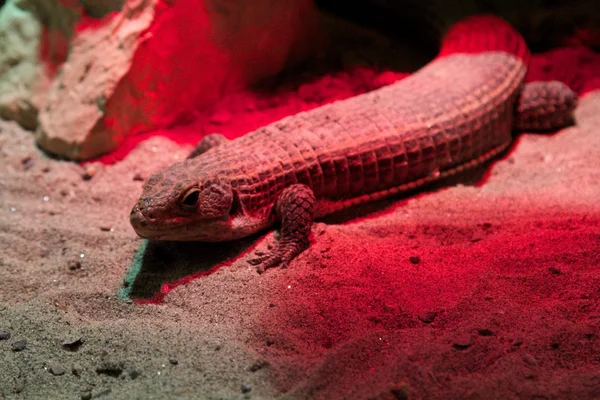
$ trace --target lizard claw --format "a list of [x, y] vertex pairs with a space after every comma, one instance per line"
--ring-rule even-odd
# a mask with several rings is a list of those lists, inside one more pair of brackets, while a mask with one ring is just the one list
[[[252, 265], [257, 265], [257, 273], [261, 274], [267, 270], [275, 267], [282, 263], [282, 257], [274, 253], [261, 257], [255, 258], [249, 261]], [[287, 260], [283, 262], [287, 265]]]

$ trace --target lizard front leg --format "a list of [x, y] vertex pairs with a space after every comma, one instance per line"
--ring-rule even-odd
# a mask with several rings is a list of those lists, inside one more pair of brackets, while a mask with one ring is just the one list
[[309, 246], [309, 236], [314, 219], [315, 207], [315, 197], [313, 191], [305, 185], [299, 184], [295, 184], [286, 188], [281, 194], [276, 202], [275, 207], [276, 216], [277, 220], [281, 221], [280, 238], [275, 248], [271, 250], [263, 256], [252, 259], [249, 262], [253, 265], [257, 265], [257, 270], [260, 274], [267, 269], [275, 267], [281, 263], [282, 268], [287, 267], [288, 263]]
[[194, 158], [217, 146], [218, 146], [228, 141], [228, 139], [221, 134], [217, 133], [215, 133], [204, 136], [196, 146], [190, 153], [187, 158], [189, 159]]

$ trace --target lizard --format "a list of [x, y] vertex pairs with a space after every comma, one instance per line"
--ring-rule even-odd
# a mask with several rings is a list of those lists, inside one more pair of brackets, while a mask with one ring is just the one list
[[[277, 265], [286, 266], [310, 245], [311, 226], [315, 220], [340, 210], [396, 195], [459, 173], [493, 159], [503, 153], [513, 141], [513, 132], [555, 130], [573, 123], [573, 111], [577, 104], [577, 95], [566, 85], [558, 81], [525, 83], [529, 53], [522, 37], [504, 20], [493, 16], [474, 16], [460, 22], [446, 33], [437, 57], [412, 75], [400, 81], [367, 93], [284, 118], [231, 141], [218, 133], [205, 136], [188, 158], [150, 176], [144, 184], [140, 198], [130, 212], [130, 223], [138, 235], [146, 239], [209, 242], [235, 240], [280, 225], [278, 242], [267, 253], [257, 253], [250, 261], [260, 273]], [[473, 52], [471, 46], [474, 42], [486, 51]]]

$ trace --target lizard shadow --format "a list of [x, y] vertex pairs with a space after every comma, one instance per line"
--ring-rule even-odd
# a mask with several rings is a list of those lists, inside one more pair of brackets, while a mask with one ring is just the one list
[[189, 283], [193, 280], [212, 274], [225, 265], [229, 264], [248, 251], [258, 239], [258, 234], [247, 238], [230, 242], [209, 243], [195, 242], [146, 241], [135, 260], [123, 284], [126, 289], [126, 297], [142, 302], [160, 303], [166, 295], [172, 288]]

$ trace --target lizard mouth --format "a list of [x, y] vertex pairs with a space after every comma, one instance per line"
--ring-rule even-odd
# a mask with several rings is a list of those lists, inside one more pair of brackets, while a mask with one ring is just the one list
[[158, 220], [146, 217], [143, 213], [134, 207], [130, 215], [130, 221], [131, 225], [139, 237], [152, 240], [197, 241], [220, 241], [219, 237], [224, 233], [228, 231], [229, 220], [229, 216], [207, 219], [191, 219], [179, 217]]

